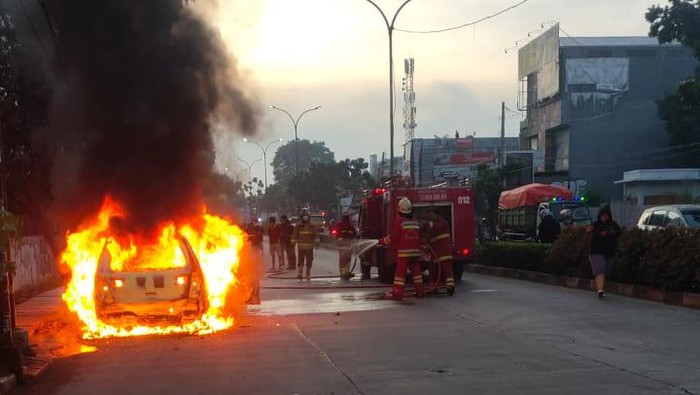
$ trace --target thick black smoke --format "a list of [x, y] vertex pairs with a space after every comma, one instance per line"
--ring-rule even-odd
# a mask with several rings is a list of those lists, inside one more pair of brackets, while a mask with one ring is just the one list
[[62, 0], [54, 2], [53, 10], [58, 32], [57, 68], [60, 84], [56, 91], [51, 111], [50, 134], [60, 148], [56, 160], [57, 192], [60, 211], [72, 218], [91, 214], [107, 193], [123, 204], [130, 214], [126, 224], [131, 230], [149, 230], [162, 221], [189, 215], [200, 210], [204, 183], [213, 178], [214, 149], [210, 128], [211, 122], [226, 122], [241, 133], [250, 134], [256, 130], [256, 109], [238, 83], [236, 73], [218, 34], [202, 21], [180, 0]]

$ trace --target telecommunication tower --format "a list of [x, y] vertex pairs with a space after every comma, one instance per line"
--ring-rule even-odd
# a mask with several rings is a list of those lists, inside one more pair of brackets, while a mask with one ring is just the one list
[[414, 77], [415, 65], [414, 58], [406, 58], [404, 63], [405, 65], [405, 76], [402, 82], [402, 90], [404, 94], [404, 105], [403, 112], [404, 118], [405, 144], [407, 144], [414, 138], [415, 130], [417, 126], [416, 121], [416, 114], [415, 99], [416, 97], [414, 89]]

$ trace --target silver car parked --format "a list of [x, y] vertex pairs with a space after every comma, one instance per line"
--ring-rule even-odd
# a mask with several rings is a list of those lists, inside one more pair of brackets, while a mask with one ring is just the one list
[[649, 208], [644, 211], [641, 216], [638, 223], [639, 228], [645, 230], [650, 230], [661, 229], [669, 227], [677, 227], [697, 229], [700, 228], [700, 205], [666, 205]]

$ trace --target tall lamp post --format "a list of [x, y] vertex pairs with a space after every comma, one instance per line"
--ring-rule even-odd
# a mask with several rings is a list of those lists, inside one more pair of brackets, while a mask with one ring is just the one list
[[394, 176], [394, 97], [394, 78], [393, 55], [393, 35], [395, 22], [399, 14], [402, 10], [411, 0], [405, 0], [398, 9], [390, 22], [383, 10], [372, 0], [366, 0], [370, 3], [381, 13], [387, 28], [389, 40], [389, 82], [390, 104], [390, 174]]
[[237, 159], [244, 164], [247, 168], [248, 172], [248, 182], [250, 182], [252, 178], [251, 174], [251, 170], [254, 165], [259, 162], [263, 160], [263, 158], [259, 158], [256, 160], [250, 163], [240, 158]]
[[264, 147], [257, 142], [246, 138], [243, 138], [244, 142], [246, 142], [254, 144], [260, 148], [263, 154], [264, 172], [264, 187], [266, 192], [268, 185], [268, 180], [267, 161], [266, 156], [269, 149], [273, 144], [282, 142], [284, 140], [281, 138], [271, 141]]
[[295, 142], [295, 154], [296, 176], [299, 172], [299, 166], [298, 143], [298, 126], [301, 119], [304, 115], [312, 111], [319, 110], [322, 106], [317, 106], [313, 108], [308, 109], [304, 111], [295, 119], [292, 114], [285, 110], [271, 104], [270, 108], [280, 111], [286, 114], [289, 118], [293, 124], [294, 128]]

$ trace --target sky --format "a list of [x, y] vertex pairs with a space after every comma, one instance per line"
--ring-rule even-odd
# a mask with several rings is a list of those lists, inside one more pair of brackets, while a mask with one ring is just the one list
[[[323, 107], [305, 115], [300, 123], [299, 138], [325, 142], [338, 159], [364, 157], [389, 151], [389, 77], [387, 28], [379, 12], [367, 0], [221, 0], [217, 7], [200, 10], [220, 32], [253, 96], [263, 110], [259, 134], [253, 139], [264, 146], [273, 140], [294, 138], [293, 126], [288, 116], [267, 107], [274, 104], [295, 115], [315, 106]], [[415, 59], [415, 82], [417, 117], [416, 137], [453, 135], [456, 130], [482, 137], [498, 136], [500, 132], [500, 107], [502, 100], [513, 111], [518, 107], [517, 50], [556, 21], [571, 36], [646, 36], [649, 28], [643, 16], [648, 8], [666, 0], [530, 0], [517, 8], [475, 26], [439, 34], [411, 34], [398, 31], [394, 32], [395, 108], [395, 154], [401, 155], [404, 141], [401, 82], [404, 73], [403, 60], [409, 56]], [[410, 30], [433, 30], [464, 24], [516, 4], [521, 0], [411, 0], [399, 14], [395, 28]], [[249, 163], [262, 157], [261, 149], [237, 137], [217, 141], [217, 165], [234, 178], [247, 175], [238, 157]], [[506, 136], [517, 136], [521, 116], [509, 111], [506, 115]], [[375, 0], [390, 20], [403, 0]], [[261, 161], [252, 166], [252, 175], [262, 178], [264, 168]], [[268, 163], [273, 160], [275, 143], [266, 154]], [[269, 167], [269, 178], [272, 183], [272, 171]]]

